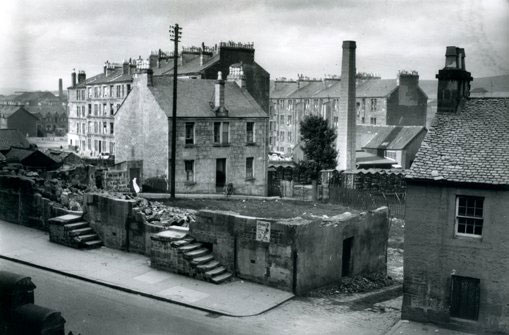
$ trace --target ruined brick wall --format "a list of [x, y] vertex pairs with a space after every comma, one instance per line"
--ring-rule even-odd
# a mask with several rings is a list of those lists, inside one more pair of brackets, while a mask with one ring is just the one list
[[19, 176], [2, 175], [0, 178], [0, 219], [13, 223], [24, 225], [43, 230], [48, 230], [48, 221], [50, 218], [74, 212], [64, 209], [58, 204], [40, 194], [36, 188], [36, 183], [33, 179]]
[[[506, 240], [509, 230], [508, 222], [509, 214], [509, 191], [418, 185], [409, 184], [406, 205], [404, 276], [404, 293], [402, 318], [427, 322], [450, 322], [450, 312], [451, 274], [480, 279], [480, 300], [479, 319], [477, 323], [467, 322], [466, 327], [471, 330], [479, 328], [492, 331], [509, 332], [509, 284], [505, 278], [509, 278], [509, 245]], [[484, 218], [482, 239], [455, 237], [455, 199], [458, 194], [484, 197]], [[453, 323], [459, 324], [458, 318]]]

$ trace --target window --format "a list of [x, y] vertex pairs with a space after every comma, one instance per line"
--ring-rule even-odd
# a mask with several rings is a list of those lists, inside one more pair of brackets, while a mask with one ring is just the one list
[[77, 124], [76, 125], [76, 133], [79, 134], [80, 132], [80, 127], [79, 123]]
[[106, 103], [104, 104], [103, 105], [102, 111], [104, 116], [107, 116], [107, 105]]
[[[84, 123], [82, 123], [82, 133], [85, 134], [86, 133], [86, 129], [84, 128], [86, 128], [86, 124]], [[83, 148], [85, 146], [83, 143]]]
[[247, 143], [253, 143], [255, 142], [254, 133], [254, 122], [247, 122], [246, 127], [247, 140], [246, 138]]
[[114, 143], [112, 142], [110, 142], [110, 152], [109, 150], [110, 154], [114, 154]]
[[114, 109], [113, 104], [110, 104], [110, 115], [114, 115]]
[[221, 123], [219, 122], [215, 122], [214, 125], [214, 143], [220, 143], [220, 135]]
[[127, 95], [131, 90], [131, 85], [129, 84], [127, 84]]
[[370, 120], [370, 124], [375, 125], [376, 125], [376, 118], [375, 117], [371, 117]]
[[85, 107], [86, 106], [82, 106], [82, 117], [84, 118], [86, 114]]
[[91, 140], [89, 137], [88, 142], [88, 150], [91, 150]]
[[288, 115], [287, 118], [287, 125], [291, 125], [292, 120], [292, 116], [290, 115]]
[[121, 93], [120, 89], [120, 85], [116, 85], [116, 97], [119, 98], [120, 96], [120, 91]]
[[214, 144], [228, 144], [229, 142], [229, 122], [214, 122]]
[[98, 87], [94, 87], [94, 97], [98, 97], [99, 92], [98, 91]]
[[250, 157], [246, 158], [246, 179], [254, 179], [254, 174], [253, 169], [254, 159], [253, 157]]
[[98, 104], [94, 104], [94, 116], [97, 116], [98, 114], [98, 108], [99, 110]]
[[283, 125], [284, 123], [284, 115], [280, 115], [280, 124]]
[[291, 142], [292, 140], [292, 132], [289, 131], [287, 135], [288, 137], [288, 142]]
[[185, 127], [185, 143], [186, 145], [190, 145], [194, 144], [194, 123], [192, 122], [186, 122]]
[[337, 127], [338, 125], [338, 118], [336, 115], [334, 118], [333, 116], [333, 121], [334, 127]]
[[89, 98], [92, 97], [92, 89], [90, 86], [88, 89], [88, 96]]
[[194, 182], [194, 161], [192, 160], [185, 160], [185, 168], [186, 178], [186, 182]]
[[392, 150], [385, 150], [384, 155], [387, 158], [394, 159], [392, 160], [397, 160], [397, 155], [396, 151]]
[[97, 122], [94, 122], [94, 133], [97, 134], [98, 132], [98, 126]]
[[110, 85], [109, 93], [110, 97], [114, 97], [114, 85]]
[[101, 133], [106, 134], [107, 134], [107, 122], [103, 122], [103, 132]]
[[371, 100], [371, 112], [376, 112], [377, 106], [377, 100], [378, 99], [374, 98], [372, 99]]
[[282, 142], [283, 142], [285, 138], [284, 131], [280, 131], [280, 136], [279, 140]]
[[91, 115], [92, 113], [92, 105], [90, 104], [88, 104], [88, 114]]
[[463, 236], [478, 237], [482, 237], [483, 219], [483, 205], [484, 199], [483, 197], [465, 196], [456, 196], [456, 235]]
[[110, 123], [110, 134], [114, 134], [114, 123]]

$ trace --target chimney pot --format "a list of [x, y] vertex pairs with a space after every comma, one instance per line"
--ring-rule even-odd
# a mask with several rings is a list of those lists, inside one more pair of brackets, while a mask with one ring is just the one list
[[214, 107], [214, 111], [216, 114], [216, 116], [228, 117], [228, 112], [226, 108], [225, 107], [225, 102], [224, 104], [225, 98], [225, 83], [223, 79], [222, 78], [222, 74], [220, 70], [218, 73], [218, 78], [216, 82], [215, 81]]
[[73, 71], [71, 74], [71, 79], [72, 87], [76, 86], [76, 73], [74, 68]]

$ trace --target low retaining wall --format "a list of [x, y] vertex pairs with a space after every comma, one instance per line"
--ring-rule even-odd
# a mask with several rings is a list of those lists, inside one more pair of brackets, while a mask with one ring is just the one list
[[277, 220], [248, 217], [226, 212], [204, 210], [199, 212], [196, 222], [190, 224], [190, 235], [198, 241], [212, 244], [213, 255], [229, 270], [241, 278], [301, 294], [313, 289], [336, 282], [342, 277], [343, 241], [348, 238], [353, 237], [350, 260], [351, 264], [350, 275], [365, 273], [386, 271], [386, 255], [389, 227], [386, 207], [377, 210], [358, 214], [347, 213], [326, 219], [305, 219]]
[[126, 200], [113, 198], [103, 194], [90, 193], [85, 196], [84, 216], [85, 220], [89, 222], [92, 227], [97, 233], [106, 247], [138, 253], [146, 255], [150, 255], [151, 245], [152, 242], [150, 238], [153, 234], [163, 231], [163, 227], [154, 225], [146, 222], [142, 215], [135, 210], [136, 200]]
[[36, 181], [31, 178], [19, 176], [0, 175], [0, 219], [13, 223], [19, 224], [47, 231], [48, 229], [48, 220], [53, 217], [68, 214], [81, 214], [81, 212], [70, 211], [60, 207], [58, 203], [42, 196], [36, 189]]

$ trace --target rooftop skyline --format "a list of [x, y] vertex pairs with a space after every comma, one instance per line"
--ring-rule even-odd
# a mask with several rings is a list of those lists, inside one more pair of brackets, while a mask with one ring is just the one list
[[104, 61], [118, 62], [131, 57], [147, 57], [153, 49], [171, 50], [168, 26], [177, 23], [183, 28], [181, 46], [213, 45], [222, 41], [254, 42], [256, 61], [271, 74], [271, 80], [279, 77], [296, 78], [298, 73], [311, 77], [340, 74], [342, 40], [355, 40], [357, 44], [357, 71], [378, 73], [384, 78], [395, 78], [399, 70], [417, 70], [422, 79], [433, 79], [438, 70], [444, 66], [445, 46], [453, 45], [465, 48], [467, 69], [476, 77], [492, 76], [509, 73], [509, 42], [509, 2], [505, 0], [475, 1], [366, 0], [324, 1], [314, 2], [306, 0], [250, 1], [175, 1], [93, 0], [68, 2], [53, 0], [20, 0], [3, 4], [0, 16], [0, 74], [0, 92], [6, 88], [57, 90], [59, 77], [64, 79], [64, 87], [69, 86], [72, 69], [85, 70], [88, 77], [101, 72]]

